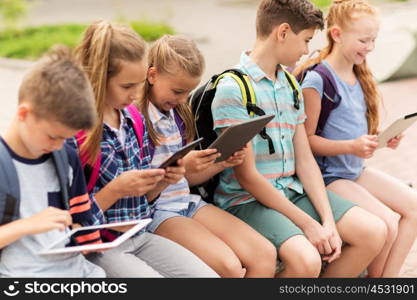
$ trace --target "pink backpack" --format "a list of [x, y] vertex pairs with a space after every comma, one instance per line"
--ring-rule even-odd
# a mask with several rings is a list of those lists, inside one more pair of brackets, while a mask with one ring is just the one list
[[[131, 116], [133, 120], [133, 125], [138, 141], [139, 145], [141, 149], [140, 155], [143, 159], [143, 138], [144, 130], [143, 121], [141, 115], [134, 104], [132, 104], [126, 107]], [[87, 185], [88, 192], [91, 192], [95, 185], [97, 181], [101, 164], [101, 151], [98, 156], [96, 161], [92, 167], [91, 175], [86, 179], [88, 180]], [[77, 143], [79, 148], [86, 139], [86, 133], [82, 130], [76, 134]], [[87, 155], [83, 153], [80, 157], [83, 169], [87, 164]]]

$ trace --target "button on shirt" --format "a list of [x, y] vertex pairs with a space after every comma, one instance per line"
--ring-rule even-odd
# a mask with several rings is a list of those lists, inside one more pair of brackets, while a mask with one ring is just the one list
[[[150, 120], [154, 128], [159, 135], [159, 141], [160, 145], [156, 146], [153, 158], [151, 164], [152, 168], [156, 168], [169, 157], [176, 152], [182, 147], [182, 140], [181, 133], [175, 121], [174, 111], [171, 109], [168, 113], [164, 114], [149, 101], [148, 111]], [[155, 209], [179, 212], [180, 211], [188, 208], [189, 204], [193, 202], [197, 203], [200, 199], [200, 197], [196, 195], [190, 194], [189, 185], [185, 177], [183, 177], [178, 183], [169, 185], [161, 194], [155, 202]]]
[[[295, 109], [292, 91], [283, 71], [278, 68], [275, 82], [268, 78], [266, 74], [251, 59], [246, 52], [241, 55], [240, 63], [237, 67], [249, 76], [256, 95], [256, 105], [264, 110], [266, 114], [272, 114], [276, 115], [266, 126], [266, 131], [272, 139], [275, 150], [274, 154], [269, 154], [268, 142], [261, 138], [259, 134], [255, 136], [252, 142], [253, 151], [255, 156], [257, 170], [276, 188], [281, 191], [287, 188], [292, 189], [299, 193], [303, 192], [302, 184], [295, 175], [295, 168], [293, 138], [297, 125], [303, 123], [306, 117], [304, 111], [303, 101], [301, 101], [299, 110]], [[225, 76], [219, 83], [212, 105], [212, 111], [214, 122], [214, 128], [218, 134], [221, 129], [252, 118], [243, 104], [240, 88], [234, 79]], [[237, 205], [251, 202], [256, 199], [239, 185], [232, 167], [221, 172], [219, 184], [214, 197], [215, 203], [224, 209]]]

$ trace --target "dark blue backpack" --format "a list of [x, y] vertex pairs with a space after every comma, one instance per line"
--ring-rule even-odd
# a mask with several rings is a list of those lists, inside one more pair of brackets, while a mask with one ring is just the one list
[[[19, 219], [20, 196], [20, 192], [18, 175], [9, 152], [5, 145], [0, 140], [0, 226]], [[53, 158], [55, 165], [61, 188], [61, 192], [64, 205], [67, 210], [69, 210], [69, 193], [68, 195], [69, 187], [69, 170], [68, 155], [64, 146], [62, 149], [52, 152]]]

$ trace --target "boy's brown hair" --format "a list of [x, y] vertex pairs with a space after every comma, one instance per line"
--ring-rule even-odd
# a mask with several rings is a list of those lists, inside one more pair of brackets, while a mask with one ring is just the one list
[[88, 129], [92, 127], [96, 119], [96, 114], [94, 104], [94, 95], [90, 84], [81, 66], [75, 62], [72, 57], [69, 49], [64, 47], [56, 47], [42, 58], [25, 76], [19, 89], [18, 98], [18, 103], [30, 102], [33, 106], [33, 112], [37, 118], [56, 121], [72, 129]]
[[260, 4], [258, 8], [256, 22], [256, 27], [257, 37], [261, 39], [267, 38], [271, 33], [275, 27], [283, 23], [288, 23], [291, 27], [292, 31], [296, 34], [303, 30], [311, 28], [323, 29], [324, 25], [323, 16], [322, 12], [307, 0], [263, 0]]

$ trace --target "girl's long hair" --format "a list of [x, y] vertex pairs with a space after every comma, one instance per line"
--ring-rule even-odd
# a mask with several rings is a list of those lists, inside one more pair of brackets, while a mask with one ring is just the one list
[[85, 141], [81, 147], [81, 154], [86, 155], [88, 164], [93, 165], [97, 158], [100, 148], [100, 144], [103, 132], [103, 121], [107, 86], [109, 79], [118, 74], [121, 68], [120, 66], [122, 61], [126, 61], [133, 62], [140, 61], [146, 56], [146, 44], [141, 37], [130, 28], [126, 26], [114, 24], [101, 20], [93, 23], [85, 30], [81, 44], [76, 48], [75, 53], [77, 59], [81, 64], [86, 72], [94, 91], [98, 120], [94, 127], [87, 132]]
[[[295, 69], [294, 74], [296, 75], [303, 72], [312, 65], [319, 63], [323, 60], [333, 51], [334, 43], [330, 32], [333, 26], [337, 25], [341, 28], [346, 28], [350, 22], [354, 21], [359, 16], [357, 15], [363, 16], [363, 14], [376, 15], [377, 13], [376, 9], [364, 0], [334, 0], [331, 6], [330, 6], [326, 24], [328, 45], [320, 51], [318, 56], [308, 60]], [[381, 101], [380, 94], [378, 93], [376, 81], [369, 68], [365, 60], [361, 65], [354, 65], [353, 70], [362, 88], [367, 107], [367, 111], [366, 116], [368, 124], [368, 134], [376, 134], [378, 129], [379, 121], [379, 105]]]
[[[165, 35], [159, 39], [151, 46], [148, 58], [149, 66], [157, 68], [157, 72], [175, 75], [175, 72], [179, 69], [185, 72], [192, 77], [201, 77], [205, 65], [204, 58], [194, 42], [186, 37], [180, 36]], [[150, 98], [150, 92], [152, 87], [148, 82], [145, 87], [144, 97], [139, 100], [138, 105], [140, 110], [145, 117], [150, 139], [154, 145], [159, 145], [159, 135], [153, 127], [149, 117], [148, 109]], [[185, 104], [176, 105], [175, 109], [184, 123], [185, 127], [185, 137], [188, 142], [193, 141], [195, 134], [195, 120], [189, 104]]]

